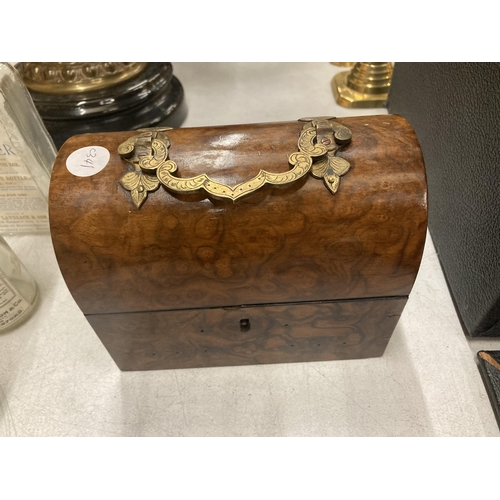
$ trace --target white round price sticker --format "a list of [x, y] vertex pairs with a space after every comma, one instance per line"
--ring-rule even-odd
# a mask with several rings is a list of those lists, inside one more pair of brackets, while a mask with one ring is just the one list
[[108, 163], [110, 158], [110, 153], [106, 148], [99, 146], [88, 146], [79, 149], [71, 153], [66, 160], [66, 166], [69, 172], [78, 177], [88, 177], [96, 174], [103, 170]]

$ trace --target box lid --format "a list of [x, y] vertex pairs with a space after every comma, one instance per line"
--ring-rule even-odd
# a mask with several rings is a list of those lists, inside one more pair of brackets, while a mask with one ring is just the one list
[[[118, 146], [138, 132], [89, 134], [72, 137], [61, 147], [53, 169], [49, 199], [49, 215], [54, 248], [62, 273], [73, 296], [85, 314], [202, 308], [400, 296], [408, 295], [415, 279], [424, 246], [427, 220], [427, 196], [424, 164], [416, 136], [406, 120], [396, 114], [337, 119], [352, 131], [352, 141], [337, 154], [350, 163], [350, 170], [342, 178], [337, 192], [333, 195], [321, 180], [308, 175], [293, 183], [282, 187], [267, 185], [247, 197], [234, 201], [217, 199], [205, 192], [178, 194], [160, 187], [150, 192], [140, 208], [135, 207], [131, 194], [119, 182], [132, 168], [118, 152]], [[288, 156], [297, 150], [297, 141], [303, 126], [302, 122], [287, 122], [169, 130], [170, 159], [176, 161], [178, 178], [188, 178], [205, 173], [217, 182], [235, 186], [259, 175], [261, 169], [276, 173], [289, 171]], [[68, 167], [68, 157], [75, 151], [95, 147], [108, 151], [109, 159], [102, 170], [90, 176], [74, 175]]]

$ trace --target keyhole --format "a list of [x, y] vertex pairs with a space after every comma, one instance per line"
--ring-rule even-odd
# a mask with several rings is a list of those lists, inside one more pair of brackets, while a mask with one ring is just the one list
[[250, 330], [250, 323], [249, 319], [241, 319], [240, 322], [240, 331], [242, 332], [246, 332]]

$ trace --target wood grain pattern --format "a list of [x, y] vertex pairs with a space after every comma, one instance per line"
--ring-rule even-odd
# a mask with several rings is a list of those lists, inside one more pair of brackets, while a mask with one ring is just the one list
[[[135, 132], [92, 134], [73, 137], [62, 146], [54, 165], [49, 196], [49, 213], [54, 249], [63, 275], [70, 291], [85, 314], [136, 312], [281, 303], [294, 303], [408, 295], [415, 279], [424, 246], [427, 218], [426, 180], [422, 156], [415, 134], [405, 119], [398, 116], [385, 115], [338, 119], [353, 132], [352, 143], [339, 155], [351, 162], [351, 171], [343, 177], [338, 194], [332, 195], [320, 181], [310, 176], [293, 185], [280, 189], [268, 187], [236, 203], [210, 200], [204, 194], [172, 195], [162, 188], [150, 195], [142, 208], [136, 209], [118, 181], [127, 171], [127, 165], [116, 153], [118, 145]], [[277, 173], [288, 169], [287, 155], [297, 150], [297, 141], [302, 125], [299, 121], [286, 123], [179, 129], [168, 132], [171, 142], [170, 157], [176, 161], [182, 178], [207, 173], [216, 180], [233, 185], [253, 177], [261, 168]], [[91, 145], [104, 146], [111, 152], [111, 160], [105, 169], [93, 177], [79, 178], [69, 173], [65, 166], [66, 158], [76, 149]]]
[[[406, 302], [405, 298], [388, 299], [262, 306], [134, 313], [88, 315], [87, 318], [108, 351], [121, 370], [146, 370], [314, 361], [324, 361], [382, 356]], [[241, 329], [241, 320], [248, 320], [249, 329]]]

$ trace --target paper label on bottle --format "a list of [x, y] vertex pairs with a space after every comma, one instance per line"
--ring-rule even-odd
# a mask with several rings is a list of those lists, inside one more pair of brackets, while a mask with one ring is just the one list
[[74, 151], [68, 157], [66, 161], [66, 166], [69, 172], [78, 177], [87, 177], [92, 176], [102, 171], [108, 163], [110, 158], [110, 152], [105, 148], [101, 146], [87, 146]]
[[[33, 154], [20, 135], [16, 131], [12, 123], [0, 121], [0, 234], [38, 232], [47, 232], [49, 228], [48, 210], [46, 198], [42, 194], [29, 169], [26, 162], [33, 164], [37, 161]], [[48, 184], [48, 174], [44, 173], [47, 177]]]
[[19, 321], [22, 316], [29, 311], [30, 305], [26, 299], [20, 294], [3, 273], [0, 272], [0, 331], [10, 326]]

